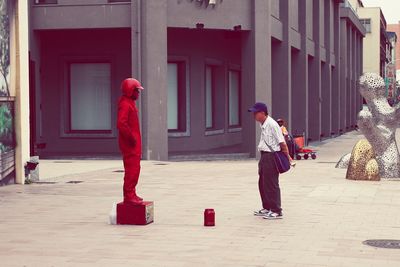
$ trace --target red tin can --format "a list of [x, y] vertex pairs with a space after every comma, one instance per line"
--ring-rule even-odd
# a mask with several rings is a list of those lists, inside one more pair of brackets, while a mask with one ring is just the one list
[[215, 213], [214, 209], [205, 209], [204, 214], [204, 226], [215, 226]]

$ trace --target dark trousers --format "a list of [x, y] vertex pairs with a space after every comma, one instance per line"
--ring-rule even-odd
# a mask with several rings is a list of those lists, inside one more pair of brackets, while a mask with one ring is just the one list
[[279, 173], [275, 165], [274, 158], [272, 153], [267, 153], [263, 152], [260, 159], [259, 164], [259, 190], [262, 202], [263, 208], [270, 210], [277, 213], [281, 213], [282, 209], [281, 208], [281, 196], [279, 184]]

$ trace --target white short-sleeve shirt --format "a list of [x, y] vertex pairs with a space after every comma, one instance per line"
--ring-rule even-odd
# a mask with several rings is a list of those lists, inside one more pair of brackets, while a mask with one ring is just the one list
[[[285, 142], [285, 140], [280, 127], [276, 121], [272, 118], [269, 115], [267, 118], [261, 126], [261, 134], [260, 141], [258, 146], [258, 150], [268, 152], [281, 151], [280, 144], [281, 143]], [[270, 151], [272, 150], [265, 144], [267, 143], [274, 151]]]

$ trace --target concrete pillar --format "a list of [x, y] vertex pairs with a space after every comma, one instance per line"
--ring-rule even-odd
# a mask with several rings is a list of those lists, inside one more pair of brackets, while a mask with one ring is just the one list
[[331, 14], [330, 9], [331, 8], [330, 1], [326, 1], [324, 8], [325, 9], [320, 11], [324, 13], [324, 19], [325, 21], [324, 26], [325, 36], [324, 41], [324, 45], [326, 52], [326, 62], [321, 64], [321, 100], [322, 98], [321, 107], [321, 138], [326, 138], [330, 137], [331, 133], [331, 116], [332, 112], [331, 97], [331, 85], [332, 87], [331, 78], [331, 61], [333, 60], [331, 56], [331, 52], [333, 52], [333, 47], [331, 47], [330, 22], [330, 18]]
[[357, 108], [358, 95], [357, 88], [357, 82], [358, 78], [357, 75], [358, 71], [357, 55], [358, 51], [357, 42], [357, 32], [354, 28], [352, 31], [353, 52], [352, 57], [353, 64], [352, 62], [353, 69], [352, 72], [353, 79], [352, 86], [352, 106], [351, 104], [352, 112], [351, 125], [352, 129], [354, 129], [356, 124], [357, 124], [356, 120], [358, 111]]
[[16, 153], [15, 157], [16, 183], [20, 184], [24, 184], [25, 180], [24, 166], [30, 157], [30, 147], [29, 108], [29, 46], [28, 31], [29, 27], [28, 18], [28, 1], [16, 1], [16, 5], [14, 11], [16, 15], [12, 21], [11, 46], [11, 54], [16, 55], [11, 57], [12, 75], [12, 85], [15, 89], [15, 96], [16, 100], [15, 105], [15, 115]]
[[298, 51], [292, 51], [291, 60], [291, 99], [292, 99], [291, 106], [291, 125], [290, 130], [292, 134], [304, 134], [307, 130], [308, 104], [308, 72], [307, 35], [307, 20], [308, 22], [307, 13], [307, 6], [306, 0], [299, 0], [299, 29], [301, 36], [301, 49]]
[[348, 66], [347, 65], [347, 23], [345, 19], [340, 20], [340, 48], [339, 69], [340, 73], [339, 92], [339, 130], [341, 134], [345, 131], [346, 119], [346, 90], [347, 70]]
[[291, 45], [290, 34], [291, 26], [289, 12], [289, 1], [285, 0], [280, 2], [280, 19], [282, 23], [282, 28], [283, 38], [282, 42], [273, 40], [271, 44], [272, 48], [271, 60], [272, 62], [272, 97], [271, 114], [276, 119], [281, 118], [285, 119], [288, 123], [289, 128], [291, 128], [291, 88]]
[[308, 103], [308, 112], [309, 116], [308, 127], [308, 138], [313, 141], [320, 139], [321, 127], [321, 70], [320, 39], [320, 23], [315, 23], [320, 21], [320, 1], [313, 1], [313, 21], [314, 29], [313, 27], [314, 44], [315, 50], [314, 57], [309, 59], [308, 72], [308, 82], [309, 86]]
[[339, 107], [340, 109], [339, 102], [339, 91], [340, 83], [339, 85], [340, 77], [340, 56], [341, 58], [340, 49], [340, 26], [339, 5], [335, 4], [334, 7], [334, 17], [333, 21], [334, 25], [333, 27], [334, 31], [334, 39], [333, 41], [335, 57], [335, 65], [332, 69], [332, 89], [331, 87], [332, 92], [331, 96], [332, 104], [332, 112], [331, 129], [331, 133], [335, 135], [339, 133], [339, 127], [340, 129], [339, 123], [340, 119], [339, 114]]
[[348, 73], [347, 86], [347, 92], [346, 111], [347, 109], [346, 118], [346, 131], [349, 131], [350, 129], [352, 118], [352, 112], [351, 104], [353, 100], [352, 99], [352, 93], [353, 73], [352, 56], [353, 54], [352, 31], [351, 27], [347, 27], [348, 43], [347, 41], [348, 46], [347, 53], [348, 53], [347, 58]]
[[136, 0], [132, 7], [132, 14], [136, 14], [137, 20], [132, 22], [133, 27], [132, 42], [133, 51], [132, 56], [133, 74], [141, 79], [145, 90], [141, 97], [141, 120], [143, 151], [143, 158], [150, 160], [168, 160], [168, 137], [167, 114], [167, 0]]
[[247, 108], [253, 105], [255, 101], [264, 102], [271, 107], [272, 92], [271, 89], [271, 48], [270, 17], [270, 1], [256, 0], [252, 0], [252, 31], [243, 34], [242, 57], [242, 71], [242, 88], [254, 88], [254, 93], [242, 94], [243, 132], [244, 139], [243, 143], [245, 150], [250, 151], [251, 156], [256, 156], [257, 146], [260, 135], [260, 127], [254, 121], [252, 115], [247, 112]]

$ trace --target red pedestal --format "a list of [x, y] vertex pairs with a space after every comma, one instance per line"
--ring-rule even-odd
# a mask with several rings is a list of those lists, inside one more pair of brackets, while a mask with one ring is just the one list
[[117, 204], [117, 224], [140, 225], [146, 225], [152, 223], [154, 219], [154, 207], [153, 202], [144, 202], [141, 204], [135, 204], [122, 202]]

